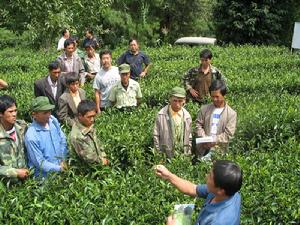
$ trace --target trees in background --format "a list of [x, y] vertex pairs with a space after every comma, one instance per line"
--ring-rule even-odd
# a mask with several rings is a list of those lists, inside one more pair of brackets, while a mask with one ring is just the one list
[[299, 14], [300, 8], [300, 4], [299, 0], [288, 0], [284, 1], [276, 0], [259, 1], [237, 0], [217, 0], [214, 10], [214, 17], [215, 31], [217, 39], [225, 43], [246, 44], [244, 43], [259, 44], [275, 44], [286, 45], [291, 42], [291, 39], [294, 23], [296, 19], [300, 19]]
[[38, 47], [48, 47], [56, 43], [60, 35], [61, 30], [65, 27], [69, 28], [72, 34], [82, 38], [86, 28], [92, 28], [97, 36], [103, 40], [104, 44], [110, 47], [126, 44], [129, 37], [135, 37], [145, 44], [151, 46], [163, 43], [173, 43], [178, 38], [185, 36], [216, 36], [220, 42], [242, 44], [246, 43], [259, 44], [290, 44], [293, 26], [296, 19], [300, 19], [300, 0], [289, 0], [285, 1], [273, 0], [263, 1], [231, 0], [196, 0], [192, 1], [184, 0], [101, 0], [94, 1], [82, 0], [50, 0], [46, 1], [40, 0], [1, 0], [0, 5], [0, 27], [6, 28], [18, 34], [26, 33], [27, 41]]
[[[90, 27], [94, 29], [97, 36], [100, 36], [104, 41], [104, 43], [113, 47], [128, 40], [132, 36], [137, 38], [142, 42], [148, 45], [154, 45], [161, 42], [166, 42], [173, 43], [173, 41], [182, 36], [198, 36], [209, 33], [210, 26], [203, 26], [204, 22], [211, 21], [207, 12], [207, 7], [211, 8], [208, 0], [197, 0], [193, 1], [183, 0], [101, 0], [94, 1], [82, 0], [47, 0], [49, 1], [35, 0], [30, 1], [24, 0], [2, 0], [0, 4], [0, 26], [8, 29], [20, 34], [26, 31], [30, 41], [36, 46], [42, 46], [46, 47], [59, 38], [61, 29], [65, 27], [69, 28], [72, 34], [82, 37], [84, 33], [85, 28]], [[210, 34], [214, 34], [211, 30]]]

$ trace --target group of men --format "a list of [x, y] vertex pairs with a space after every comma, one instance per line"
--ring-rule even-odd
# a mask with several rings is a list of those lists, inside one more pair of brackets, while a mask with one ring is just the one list
[[[211, 160], [211, 154], [217, 151], [225, 154], [228, 147], [229, 140], [233, 138], [236, 127], [237, 113], [225, 102], [225, 97], [227, 90], [225, 79], [218, 69], [211, 65], [212, 54], [210, 50], [206, 49], [200, 52], [200, 65], [189, 70], [183, 78], [185, 89], [181, 87], [175, 87], [170, 91], [169, 104], [159, 111], [155, 122], [153, 134], [154, 144], [155, 148], [166, 154], [167, 158], [171, 158], [178, 154], [192, 154], [192, 118], [188, 111], [183, 107], [186, 101], [193, 101], [201, 106], [196, 121], [195, 137], [201, 139], [194, 149], [194, 153], [197, 159], [206, 160]], [[242, 169], [236, 164], [227, 160], [218, 160], [213, 163], [213, 167], [206, 177], [206, 184], [202, 184], [196, 185], [193, 183], [177, 176], [171, 172], [163, 165], [156, 165], [155, 172], [157, 176], [168, 181], [180, 191], [185, 194], [194, 197], [206, 198], [205, 202], [198, 216], [195, 224], [200, 225], [217, 224], [228, 225], [236, 225], [240, 224], [240, 217], [241, 197], [239, 191], [242, 185]], [[177, 225], [176, 216], [172, 215], [167, 218], [167, 225]], [[208, 93], [210, 96], [212, 103], [206, 104]]]
[[[63, 171], [67, 169], [66, 158], [68, 153], [68, 149], [66, 137], [60, 126], [58, 120], [50, 112], [56, 107], [50, 103], [48, 97], [41, 96], [34, 99], [31, 104], [31, 113], [33, 120], [29, 126], [23, 121], [17, 119], [17, 104], [14, 98], [3, 94], [0, 98], [0, 160], [1, 164], [0, 171], [0, 176], [13, 183], [26, 179], [29, 174], [28, 168], [34, 169], [34, 176], [39, 177], [46, 177], [49, 172], [54, 171]], [[88, 163], [99, 163], [103, 165], [107, 165], [108, 161], [100, 145], [93, 127], [96, 114], [96, 104], [90, 100], [82, 100], [77, 107], [78, 115], [75, 120], [70, 136], [71, 143], [75, 151], [81, 159]]]
[[[86, 40], [84, 46], [86, 54], [82, 59], [76, 52], [76, 44], [67, 31], [64, 32], [63, 53], [53, 62], [48, 65], [49, 74], [34, 83], [34, 93], [36, 97], [31, 103], [31, 111], [33, 122], [28, 127], [24, 121], [17, 120], [17, 102], [11, 97], [6, 95], [0, 96], [0, 176], [11, 182], [17, 182], [26, 179], [29, 175], [29, 168], [34, 168], [34, 176], [46, 177], [49, 172], [67, 170], [66, 158], [69, 152], [65, 135], [61, 129], [59, 121], [72, 127], [69, 137], [72, 146], [79, 158], [85, 162], [108, 165], [109, 161], [100, 144], [93, 126], [96, 114], [105, 111], [108, 107], [125, 108], [137, 107], [141, 102], [142, 95], [140, 86], [138, 81], [148, 73], [150, 62], [148, 56], [139, 51], [138, 41], [132, 38], [129, 42], [129, 50], [120, 56], [117, 61], [118, 67], [112, 65], [112, 53], [108, 50], [102, 50], [99, 56], [95, 51], [96, 47], [95, 41]], [[170, 91], [169, 104], [158, 111], [153, 130], [154, 147], [171, 158], [178, 154], [194, 154], [201, 159], [210, 158], [211, 153], [215, 151], [225, 152], [229, 141], [235, 133], [237, 113], [224, 101], [227, 89], [224, 77], [219, 70], [211, 65], [212, 54], [210, 50], [206, 49], [200, 52], [200, 65], [188, 71], [183, 79], [185, 88], [175, 87]], [[197, 196], [206, 198], [206, 202], [197, 219], [197, 224], [239, 224], [240, 206], [240, 196], [238, 192], [242, 184], [242, 172], [238, 165], [226, 160], [215, 161], [212, 171], [207, 175], [207, 185], [195, 185], [190, 182], [178, 177], [162, 165], [155, 166], [155, 173], [160, 177], [169, 181], [182, 192], [191, 196]], [[203, 141], [192, 149], [192, 117], [183, 105], [189, 100], [198, 103], [201, 107], [196, 120], [195, 138], [203, 138], [210, 141]], [[93, 79], [93, 87], [95, 91], [95, 101], [86, 100], [85, 92], [82, 88], [85, 82]], [[174, 218], [169, 216], [167, 224], [175, 224]], [[211, 97], [212, 103], [206, 105], [207, 95]]]
[[[166, 154], [168, 158], [172, 158], [175, 154], [179, 154], [183, 153], [188, 154], [192, 154], [192, 120], [191, 116], [184, 106], [187, 100], [191, 100], [200, 104], [201, 108], [197, 116], [196, 123], [195, 137], [203, 139], [195, 147], [193, 151], [196, 157], [203, 160], [210, 159], [213, 152], [218, 151], [222, 153], [226, 152], [228, 146], [228, 142], [233, 138], [235, 132], [237, 115], [235, 111], [226, 103], [225, 98], [227, 89], [224, 77], [217, 69], [211, 65], [212, 54], [210, 50], [206, 49], [200, 52], [200, 65], [188, 71], [184, 78], [185, 89], [181, 87], [175, 87], [170, 92], [169, 104], [160, 110], [157, 116], [153, 132], [154, 144], [155, 148]], [[212, 103], [208, 104], [204, 104], [208, 94], [210, 95]]]

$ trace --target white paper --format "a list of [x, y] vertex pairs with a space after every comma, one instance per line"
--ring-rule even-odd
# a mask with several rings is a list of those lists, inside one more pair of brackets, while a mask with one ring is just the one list
[[214, 140], [212, 136], [205, 136], [207, 137], [196, 138], [196, 144], [206, 143], [210, 143], [214, 142]]

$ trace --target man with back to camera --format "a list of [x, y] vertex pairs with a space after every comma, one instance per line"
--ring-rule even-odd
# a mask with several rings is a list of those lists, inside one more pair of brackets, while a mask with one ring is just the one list
[[94, 80], [93, 87], [95, 91], [95, 98], [97, 109], [97, 113], [101, 113], [101, 111], [103, 111], [107, 108], [111, 106], [109, 99], [110, 92], [112, 87], [120, 80], [120, 76], [119, 74], [118, 67], [114, 66], [112, 66], [112, 55], [111, 51], [107, 50], [104, 50], [100, 52], [101, 66], [102, 64], [102, 66], [100, 70], [97, 74]]
[[97, 114], [95, 101], [88, 100], [84, 100], [79, 103], [77, 108], [78, 114], [69, 136], [70, 142], [74, 149], [77, 154], [84, 162], [94, 164], [108, 165], [109, 162], [102, 148], [97, 137], [96, 130], [94, 127], [95, 118]]
[[196, 121], [196, 137], [205, 137], [209, 136], [212, 137], [212, 142], [210, 142], [196, 145], [196, 157], [206, 157], [202, 159], [210, 159], [211, 155], [211, 150], [216, 151], [220, 149], [221, 153], [225, 153], [227, 149], [229, 141], [233, 138], [236, 128], [237, 113], [225, 102], [225, 96], [227, 92], [225, 81], [221, 80], [214, 80], [211, 85], [209, 89], [210, 95], [212, 100], [212, 104], [203, 105], [198, 113]]
[[35, 177], [46, 177], [49, 172], [57, 172], [66, 170], [66, 165], [65, 161], [68, 150], [65, 135], [61, 129], [58, 121], [55, 117], [51, 115], [51, 111], [54, 107], [54, 105], [51, 105], [47, 97], [41, 96], [36, 98], [32, 100], [31, 108], [33, 120], [32, 124], [29, 127], [25, 135], [25, 145], [27, 150], [28, 164], [29, 168], [34, 168], [34, 173]]
[[25, 154], [24, 139], [24, 135], [27, 125], [24, 120], [17, 120], [17, 107], [15, 99], [8, 95], [0, 96], [0, 178], [3, 178], [8, 181], [13, 183], [28, 178], [29, 172], [26, 165]]
[[62, 32], [62, 37], [60, 39], [58, 43], [57, 51], [60, 51], [64, 49], [64, 44], [65, 40], [67, 40], [70, 36], [69, 30], [65, 28], [64, 28]]
[[202, 104], [205, 102], [205, 98], [209, 93], [209, 88], [211, 84], [212, 81], [217, 79], [220, 80], [224, 80], [225, 77], [223, 76], [217, 68], [211, 65], [212, 57], [213, 57], [212, 53], [209, 49], [205, 49], [200, 52], [200, 65], [191, 69], [185, 74], [183, 79], [185, 88], [187, 92], [187, 100], [191, 99], [193, 101]]
[[153, 132], [154, 147], [167, 155], [168, 158], [172, 158], [175, 154], [175, 152], [182, 152], [186, 154], [191, 154], [192, 138], [192, 120], [191, 116], [187, 110], [183, 107], [185, 103], [185, 90], [180, 87], [174, 87], [170, 92], [169, 104], [161, 109], [158, 113], [156, 119], [154, 127]]
[[55, 105], [55, 109], [53, 111], [53, 115], [55, 116], [57, 112], [58, 106], [58, 100], [59, 98], [63, 93], [65, 89], [61, 76], [61, 71], [59, 63], [56, 61], [52, 61], [48, 66], [49, 74], [45, 77], [38, 80], [34, 82], [34, 93], [35, 97], [44, 96], [48, 98], [51, 104]]
[[[131, 73], [130, 79], [137, 80], [146, 76], [148, 72], [150, 65], [150, 61], [148, 56], [144, 53], [139, 50], [139, 45], [137, 40], [135, 39], [130, 39], [129, 42], [129, 47], [130, 49], [121, 55], [117, 60], [117, 64], [118, 66], [125, 63], [130, 65], [130, 69]], [[143, 65], [144, 63], [144, 67], [143, 69]]]
[[90, 28], [86, 30], [85, 35], [85, 40], [84, 38], [83, 43], [82, 45], [84, 49], [85, 47], [88, 42], [92, 42], [95, 47], [95, 49], [98, 49], [100, 47], [99, 43], [95, 37], [94, 38], [94, 33], [92, 29], [90, 29]]
[[[155, 168], [155, 172], [157, 176], [168, 181], [181, 192], [192, 197], [198, 197], [206, 199], [204, 204], [196, 219], [195, 225], [240, 225], [240, 219], [241, 197], [239, 191], [242, 185], [242, 169], [236, 164], [227, 160], [218, 160], [213, 163], [211, 171], [206, 176], [206, 184], [201, 184], [197, 185], [189, 181], [179, 177], [172, 173], [163, 165], [157, 165]], [[167, 225], [175, 225], [176, 221], [174, 216], [169, 216], [167, 220]]]

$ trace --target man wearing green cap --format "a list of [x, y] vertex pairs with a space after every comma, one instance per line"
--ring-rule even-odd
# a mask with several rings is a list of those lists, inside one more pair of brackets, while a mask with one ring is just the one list
[[191, 154], [192, 123], [192, 119], [188, 111], [183, 108], [186, 99], [185, 96], [186, 93], [184, 89], [179, 87], [175, 87], [171, 90], [170, 95], [169, 104], [160, 110], [157, 116], [153, 131], [154, 147], [158, 149], [166, 154], [168, 158], [172, 158], [175, 154], [175, 152], [182, 152], [186, 154]]
[[121, 79], [121, 80], [114, 85], [112, 89], [110, 94], [109, 99], [113, 106], [114, 106], [119, 109], [124, 108], [130, 108], [135, 107], [139, 105], [141, 101], [142, 95], [140, 86], [138, 82], [130, 78], [130, 65], [126, 64], [121, 64], [119, 67], [119, 71]]
[[55, 106], [50, 104], [48, 97], [41, 96], [34, 99], [31, 106], [33, 121], [29, 127], [25, 135], [25, 145], [27, 150], [28, 158], [28, 163], [29, 167], [35, 169], [34, 176], [41, 176], [45, 177], [48, 172], [57, 171], [61, 171], [66, 169], [66, 165], [64, 161], [68, 152], [66, 139], [64, 134], [61, 129], [58, 121], [55, 117], [51, 115], [51, 111]]

